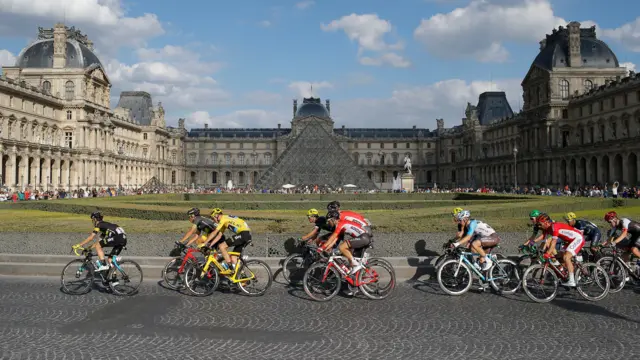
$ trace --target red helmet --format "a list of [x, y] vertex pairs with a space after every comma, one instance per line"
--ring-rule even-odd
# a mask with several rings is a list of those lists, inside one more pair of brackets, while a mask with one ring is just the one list
[[536, 217], [536, 223], [550, 223], [551, 221], [550, 217], [546, 214], [545, 213], [541, 213], [540, 215]]
[[607, 213], [606, 213], [604, 217], [604, 220], [607, 222], [609, 222], [614, 219], [617, 218], [617, 213], [615, 211], [611, 211]]

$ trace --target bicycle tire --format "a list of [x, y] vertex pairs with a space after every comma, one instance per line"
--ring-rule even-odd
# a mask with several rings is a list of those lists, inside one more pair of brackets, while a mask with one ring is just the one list
[[[91, 263], [84, 260], [78, 259], [74, 259], [65, 265], [62, 271], [61, 276], [61, 287], [63, 292], [67, 294], [74, 295], [83, 295], [89, 292], [91, 289], [95, 279], [95, 273]], [[88, 276], [86, 277], [87, 283], [82, 286], [76, 290], [71, 290], [68, 286], [69, 282], [65, 275], [67, 269], [71, 269], [75, 263], [79, 270], [83, 266], [82, 271], [87, 270]], [[75, 270], [74, 274], [77, 273], [78, 270]]]
[[[318, 269], [322, 277], [328, 266], [326, 262], [318, 262], [313, 264], [309, 267], [305, 273], [303, 280], [303, 287], [306, 294], [311, 298], [316, 301], [325, 302], [330, 300], [337, 295], [341, 288], [342, 282], [341, 275], [336, 269], [332, 268], [328, 271], [331, 273], [327, 275], [327, 280], [331, 276], [335, 277], [337, 281], [336, 282], [334, 287], [331, 291], [328, 296], [324, 297], [320, 297], [315, 295], [311, 291], [313, 287], [309, 283], [314, 275], [309, 275]], [[326, 282], [320, 282], [325, 284]]]
[[141, 284], [143, 280], [143, 273], [141, 268], [139, 264], [132, 260], [123, 260], [118, 263], [119, 266], [126, 265], [131, 265], [139, 271], [140, 275], [140, 279], [132, 284], [127, 291], [123, 291], [125, 287], [123, 286], [121, 287], [123, 281], [126, 283], [130, 281], [131, 277], [130, 273], [126, 273], [122, 271], [115, 266], [112, 267], [108, 273], [107, 279], [112, 279], [114, 275], [121, 274], [123, 275], [122, 279], [118, 279], [118, 285], [113, 285], [113, 282], [109, 281], [109, 286], [114, 294], [124, 296], [129, 296], [133, 295], [137, 293]]
[[[293, 259], [300, 258], [301, 261], [300, 261], [303, 266], [304, 272], [301, 273], [304, 277], [304, 273], [308, 269], [306, 257], [302, 254], [292, 254], [285, 258], [283, 262], [282, 269], [282, 274], [284, 279], [287, 283], [291, 284], [295, 283], [291, 280], [291, 274], [289, 271], [287, 266]], [[298, 282], [300, 281], [296, 281], [296, 283]]]
[[[473, 278], [471, 269], [464, 263], [460, 263], [460, 260], [456, 259], [449, 259], [444, 262], [437, 270], [437, 280], [441, 289], [446, 293], [453, 296], [458, 296], [463, 294], [467, 292], [471, 287], [473, 282]], [[468, 279], [468, 282], [462, 290], [458, 291], [453, 291], [447, 288], [442, 279], [443, 270], [447, 269], [452, 266], [452, 270], [456, 271], [455, 269], [456, 265], [458, 267], [457, 271], [463, 270], [466, 275], [462, 275]]]
[[[199, 264], [189, 260], [189, 263], [185, 266], [184, 277], [184, 283], [190, 294], [194, 296], [207, 296], [212, 294], [218, 287], [220, 283], [220, 276], [216, 267], [208, 270], [211, 276], [204, 279], [200, 277], [202, 270]], [[197, 290], [196, 285], [201, 285], [199, 284], [205, 285], [203, 292]]]
[[596, 263], [597, 265], [602, 267], [607, 273], [609, 277], [610, 283], [609, 293], [616, 293], [622, 290], [626, 284], [628, 274], [626, 269], [613, 257], [609, 256], [605, 256], [600, 258]]
[[447, 254], [441, 254], [443, 255], [438, 256], [435, 261], [434, 264], [434, 268], [437, 269], [447, 260], [453, 257]]
[[[575, 270], [574, 275], [576, 283], [576, 288], [579, 294], [585, 299], [589, 301], [599, 301], [603, 299], [608, 295], [610, 287], [610, 282], [608, 273], [600, 266], [594, 263], [585, 263], [580, 265], [577, 265]], [[597, 283], [598, 287], [603, 290], [602, 293], [596, 296], [587, 295], [583, 288], [580, 284], [582, 279], [584, 278], [582, 271], [583, 267], [593, 268], [594, 270], [588, 271], [589, 277], [593, 277], [594, 273], [602, 275], [604, 283], [605, 284], [601, 284], [599, 280]]]
[[[541, 264], [536, 264], [527, 268], [523, 274], [522, 281], [523, 281], [522, 286], [525, 293], [532, 300], [539, 303], [547, 303], [553, 300], [556, 296], [558, 292], [558, 278], [556, 274], [548, 268], [546, 268]], [[542, 275], [550, 274], [554, 285], [554, 289], [553, 293], [549, 296], [545, 298], [539, 298], [534, 295], [530, 291], [527, 286], [527, 275], [532, 274], [536, 270], [543, 270]]]
[[386, 261], [381, 261], [378, 259], [370, 259], [365, 267], [358, 272], [357, 279], [358, 284], [363, 282], [363, 277], [368, 273], [367, 269], [375, 265], [379, 265], [383, 268], [389, 272], [390, 281], [388, 287], [385, 288], [380, 296], [376, 294], [368, 288], [370, 283], [363, 284], [359, 286], [359, 290], [368, 298], [372, 300], [379, 300], [387, 298], [392, 292], [395, 288], [396, 281], [396, 277], [395, 272], [392, 266]]
[[[238, 272], [239, 276], [241, 272], [243, 272], [245, 267], [254, 275], [254, 279], [250, 280], [246, 282], [237, 282], [238, 287], [245, 295], [250, 296], [261, 296], [265, 294], [267, 290], [271, 287], [273, 281], [273, 277], [271, 269], [267, 263], [263, 261], [255, 259], [251, 259], [246, 261], [239, 259], [239, 264], [240, 268]], [[256, 292], [247, 290], [247, 283], [252, 283], [257, 280], [259, 275], [256, 274], [255, 271], [251, 270], [250, 266], [255, 266], [255, 265], [263, 267], [265, 269], [266, 275], [267, 280], [266, 285], [262, 290]]]
[[[518, 291], [522, 283], [520, 277], [519, 272], [519, 268], [516, 262], [506, 259], [499, 259], [497, 263], [490, 268], [489, 272], [490, 284], [495, 291], [501, 294], [505, 295], [509, 295], [513, 294]], [[497, 279], [495, 278], [501, 275], [505, 275], [508, 276], [509, 284], [513, 280], [515, 284], [515, 287], [507, 289], [506, 290], [500, 287], [497, 282], [504, 283], [503, 279]], [[512, 267], [512, 269], [509, 273], [506, 269], [505, 263]], [[515, 275], [515, 279], [511, 278]]]
[[[184, 272], [184, 270], [182, 275], [179, 272], [183, 258], [174, 258], [166, 264], [162, 271], [162, 275], [163, 281], [166, 287], [173, 290], [179, 290], [184, 288], [184, 280], [182, 279]], [[171, 278], [171, 274], [173, 274], [173, 278]]]

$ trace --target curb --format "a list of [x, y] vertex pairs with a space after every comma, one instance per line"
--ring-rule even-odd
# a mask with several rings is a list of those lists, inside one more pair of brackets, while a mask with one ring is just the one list
[[[80, 257], [69, 255], [25, 254], [14, 254], [0, 253], [0, 275], [11, 276], [38, 276], [59, 277], [65, 265], [69, 262]], [[430, 256], [416, 257], [383, 257], [393, 265], [397, 281], [404, 281], [427, 280], [435, 275], [435, 269], [432, 263], [437, 256]], [[122, 256], [125, 258], [135, 261], [142, 267], [144, 280], [161, 280], [163, 267], [173, 258], [164, 257]], [[284, 257], [249, 257], [264, 261], [270, 266], [276, 280], [283, 280], [279, 270]]]

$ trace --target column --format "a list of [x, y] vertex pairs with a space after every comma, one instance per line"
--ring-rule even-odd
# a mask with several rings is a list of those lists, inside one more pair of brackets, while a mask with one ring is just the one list
[[[50, 172], [49, 170], [51, 165], [50, 163], [51, 159], [45, 156], [41, 173], [41, 177], [39, 180], [40, 188], [46, 190], [48, 186], [48, 184], [52, 182], [50, 178], [48, 179], [46, 178], [50, 176]], [[40, 158], [37, 163], [40, 164]]]
[[7, 185], [14, 188], [18, 181], [16, 178], [16, 168], [18, 165], [16, 162], [17, 155], [15, 148], [10, 152], [8, 154], [9, 158], [6, 164], [6, 173], [5, 177]]

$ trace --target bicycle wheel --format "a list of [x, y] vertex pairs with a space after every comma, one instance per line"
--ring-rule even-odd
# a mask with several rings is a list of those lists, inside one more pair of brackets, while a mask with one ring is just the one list
[[272, 272], [268, 264], [260, 260], [253, 259], [245, 261], [240, 258], [237, 266], [240, 266], [237, 277], [239, 281], [237, 284], [241, 291], [250, 296], [261, 296], [269, 289], [272, 284]]
[[90, 291], [94, 281], [95, 276], [94, 272], [93, 265], [85, 260], [75, 259], [70, 262], [63, 268], [61, 276], [61, 287], [64, 293], [75, 295], [80, 295], [88, 293]]
[[203, 276], [203, 272], [200, 264], [191, 261], [185, 266], [184, 277], [184, 281], [185, 285], [191, 294], [195, 296], [207, 296], [212, 294], [217, 288], [220, 282], [220, 276], [216, 268], [211, 269]]
[[305, 273], [303, 280], [303, 288], [308, 296], [317, 301], [328, 301], [337, 295], [341, 287], [341, 277], [338, 271], [333, 268], [327, 269], [327, 262], [317, 262], [310, 266]]
[[283, 261], [282, 270], [282, 275], [286, 282], [293, 284], [301, 282], [308, 267], [310, 265], [306, 258], [303, 254], [291, 254]]
[[456, 259], [449, 259], [442, 264], [438, 269], [437, 274], [437, 279], [441, 289], [447, 294], [455, 296], [466, 293], [470, 288], [473, 282], [472, 273], [468, 266]]
[[444, 254], [439, 256], [438, 256], [434, 262], [434, 267], [437, 269], [447, 260], [451, 258], [450, 255], [446, 254]]
[[365, 267], [358, 272], [357, 279], [357, 283], [363, 284], [359, 286], [360, 291], [368, 298], [374, 300], [378, 300], [383, 299], [389, 296], [395, 287], [395, 273], [392, 267], [385, 261], [380, 261], [377, 259], [370, 259]]
[[173, 290], [179, 290], [184, 288], [184, 281], [183, 279], [184, 271], [181, 275], [179, 272], [183, 258], [175, 258], [169, 261], [162, 271], [162, 275], [164, 283], [167, 287]]
[[109, 280], [109, 285], [114, 294], [124, 296], [131, 296], [137, 292], [143, 280], [143, 273], [141, 267], [135, 262], [131, 260], [123, 260], [111, 268], [107, 276]]
[[514, 261], [506, 259], [500, 259], [495, 265], [490, 268], [489, 272], [490, 284], [496, 292], [503, 294], [514, 294], [519, 289], [521, 282], [518, 265]]
[[621, 291], [625, 286], [628, 274], [625, 268], [621, 264], [612, 257], [607, 256], [599, 259], [596, 263], [597, 265], [602, 267], [607, 273], [609, 277], [610, 284], [609, 293], [615, 293]]
[[[526, 269], [523, 275], [522, 285], [524, 291], [531, 300], [540, 303], [548, 303], [556, 297], [558, 289], [558, 280], [557, 276], [553, 271], [541, 264], [535, 264]], [[529, 288], [530, 285], [533, 289], [533, 290]]]
[[610, 287], [610, 281], [607, 272], [600, 266], [594, 263], [584, 263], [582, 264], [576, 264], [575, 275], [575, 279], [577, 286], [578, 293], [587, 300], [592, 301], [600, 301], [608, 295]]

